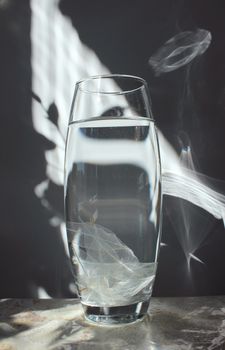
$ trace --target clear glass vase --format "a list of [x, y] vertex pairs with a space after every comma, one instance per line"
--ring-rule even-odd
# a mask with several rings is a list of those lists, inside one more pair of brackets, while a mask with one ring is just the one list
[[68, 242], [72, 268], [78, 293], [87, 319], [93, 321], [106, 324], [117, 324], [133, 322], [141, 318], [147, 313], [156, 272], [161, 232], [161, 210], [162, 202], [160, 157], [156, 130], [151, 111], [149, 94], [146, 82], [138, 77], [122, 75], [108, 75], [91, 77], [76, 84], [68, 128], [65, 159], [65, 210]]

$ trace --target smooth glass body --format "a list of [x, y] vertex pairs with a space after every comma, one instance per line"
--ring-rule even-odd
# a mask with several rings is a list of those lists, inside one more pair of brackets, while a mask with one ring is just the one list
[[142, 79], [130, 76], [111, 75], [95, 77], [77, 83], [74, 95], [68, 129], [65, 160], [65, 210], [68, 242], [72, 268], [79, 297], [83, 306], [86, 318], [92, 321], [108, 324], [116, 324], [133, 322], [145, 315], [148, 309], [157, 267], [157, 261], [160, 243], [161, 219], [161, 175], [160, 158], [156, 131], [150, 108], [150, 103], [146, 83]]

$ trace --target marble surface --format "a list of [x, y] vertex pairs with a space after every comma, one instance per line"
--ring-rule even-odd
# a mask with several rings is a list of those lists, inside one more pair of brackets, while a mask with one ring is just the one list
[[19, 349], [42, 350], [46, 349], [69, 350], [75, 349], [84, 350], [88, 349], [97, 350], [165, 350], [198, 350], [225, 350], [225, 296], [213, 297], [175, 298], [152, 298], [149, 314], [145, 319], [136, 323], [124, 326], [109, 327], [90, 324], [83, 317], [82, 308], [78, 300], [47, 299], [43, 300], [26, 300], [10, 299], [0, 300], [0, 350], [10, 350]]

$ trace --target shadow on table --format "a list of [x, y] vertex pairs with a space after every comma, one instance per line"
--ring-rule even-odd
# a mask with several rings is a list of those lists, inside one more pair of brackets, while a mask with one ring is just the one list
[[18, 341], [18, 344], [32, 344], [39, 345], [41, 349], [62, 350], [106, 350], [134, 349], [143, 350], [149, 349], [154, 350], [160, 349], [173, 350], [202, 349], [223, 350], [225, 345], [224, 331], [224, 297], [203, 297], [199, 298], [161, 298], [152, 300], [150, 314], [142, 320], [132, 324], [120, 326], [101, 326], [88, 322], [84, 318], [79, 300], [54, 299], [48, 300], [0, 300], [0, 324], [1, 328], [0, 339], [6, 338], [7, 344], [13, 344]]
[[39, 299], [6, 299], [4, 300], [0, 300], [0, 340], [6, 338], [10, 337], [34, 327], [36, 322], [42, 321], [42, 316], [34, 312], [38, 311], [44, 311], [62, 308], [69, 305], [74, 305], [79, 303], [78, 299]]
[[111, 327], [94, 325], [79, 317], [75, 321], [69, 322], [61, 329], [57, 336], [51, 344], [51, 349], [60, 350], [66, 349], [93, 350], [113, 350], [132, 349], [144, 350], [148, 349], [155, 350], [159, 349], [174, 350], [201, 349], [223, 350], [225, 342], [224, 333], [224, 314], [223, 309], [224, 299], [219, 297], [211, 299], [207, 297], [199, 298], [166, 298], [155, 300], [150, 311], [150, 315], [146, 316], [143, 320], [133, 324], [120, 326], [115, 326]]

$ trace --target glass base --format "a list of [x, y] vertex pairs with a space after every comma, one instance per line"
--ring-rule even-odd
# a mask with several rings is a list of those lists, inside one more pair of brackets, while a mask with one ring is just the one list
[[147, 313], [149, 305], [149, 301], [145, 301], [130, 305], [114, 307], [99, 307], [82, 304], [84, 311], [85, 318], [89, 321], [103, 325], [119, 325], [131, 323], [135, 322], [143, 318]]

